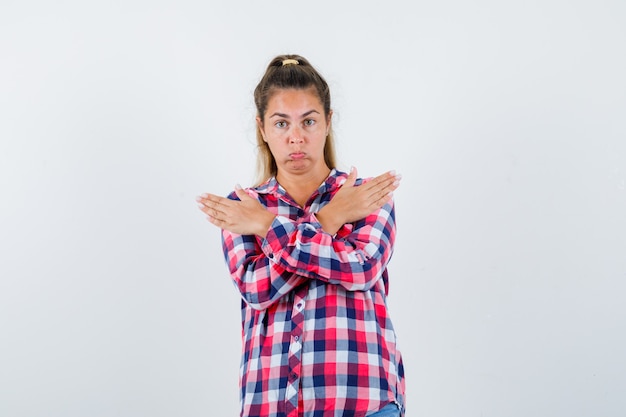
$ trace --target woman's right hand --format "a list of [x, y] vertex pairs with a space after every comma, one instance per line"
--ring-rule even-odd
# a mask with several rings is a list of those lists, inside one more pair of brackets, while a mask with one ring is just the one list
[[198, 207], [207, 215], [207, 219], [213, 224], [218, 227], [239, 234], [255, 234], [264, 238], [275, 216], [270, 212], [255, 199], [249, 196], [238, 184], [235, 188], [235, 192], [239, 200], [234, 200], [216, 195], [207, 193], [197, 197]]

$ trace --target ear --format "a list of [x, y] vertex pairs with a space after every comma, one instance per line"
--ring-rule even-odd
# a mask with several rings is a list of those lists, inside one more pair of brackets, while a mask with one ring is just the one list
[[332, 118], [333, 112], [334, 111], [330, 110], [326, 119], [327, 125], [326, 137], [329, 133], [331, 128]]
[[264, 130], [264, 127], [263, 122], [260, 117], [257, 116], [256, 119], [256, 123], [258, 128], [261, 133], [262, 137], [265, 142], [267, 142]]

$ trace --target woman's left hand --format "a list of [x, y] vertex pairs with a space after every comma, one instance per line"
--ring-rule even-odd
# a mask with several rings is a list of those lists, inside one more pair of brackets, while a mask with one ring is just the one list
[[245, 235], [254, 234], [264, 238], [275, 216], [256, 200], [248, 195], [241, 187], [237, 186], [235, 192], [240, 201], [234, 200], [208, 193], [204, 194], [196, 198], [200, 210], [206, 214], [209, 221], [216, 226], [234, 233]]

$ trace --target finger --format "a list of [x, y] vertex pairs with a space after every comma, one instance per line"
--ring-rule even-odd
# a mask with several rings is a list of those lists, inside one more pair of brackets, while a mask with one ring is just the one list
[[246, 192], [239, 184], [236, 184], [235, 187], [235, 192], [238, 197], [241, 201], [243, 201], [247, 199], [249, 200], [252, 199]]
[[204, 193], [206, 194], [202, 194], [196, 197], [196, 199], [195, 199], [198, 204], [199, 205], [204, 204], [204, 201], [208, 198], [208, 194]]
[[211, 202], [218, 203], [219, 203], [221, 199], [223, 199], [224, 198], [216, 195], [206, 193], [196, 198], [196, 201], [201, 204], [211, 204]]
[[223, 221], [221, 221], [209, 215], [207, 215], [207, 220], [212, 224], [220, 228], [222, 228]]
[[391, 173], [394, 171], [391, 171], [384, 173], [377, 176], [368, 180], [361, 186], [364, 192], [367, 192], [371, 196], [375, 194], [382, 189], [393, 182], [393, 177]]
[[383, 205], [392, 197], [393, 193], [399, 186], [399, 180], [392, 177], [392, 183], [386, 180], [375, 187], [369, 190], [371, 200], [373, 205], [379, 208]]
[[218, 215], [217, 211], [214, 209], [204, 205], [199, 205], [198, 208], [204, 213], [208, 216], [213, 218], [214, 217]]
[[373, 179], [365, 183], [362, 187], [363, 191], [367, 197], [371, 201], [376, 201], [382, 196], [393, 190], [393, 180], [384, 178], [376, 178], [378, 179]]
[[379, 208], [383, 207], [383, 206], [393, 200], [393, 193], [390, 192], [385, 196], [379, 200], [380, 206], [379, 204]]
[[378, 176], [376, 179], [378, 182], [387, 183], [391, 183], [395, 181], [399, 175], [400, 174], [396, 174], [395, 170], [391, 170]]
[[399, 182], [402, 177], [400, 174], [396, 174], [393, 170], [380, 175], [374, 179], [368, 182], [372, 185], [369, 186], [374, 190], [395, 189], [399, 184]]
[[400, 185], [401, 175], [396, 175], [396, 176], [392, 178], [392, 182], [387, 184], [385, 188], [384, 187], [384, 192], [391, 195], [399, 186]]
[[357, 177], [357, 170], [355, 167], [351, 167], [348, 176], [342, 185], [343, 186], [351, 187], [355, 184]]
[[198, 208], [206, 214], [214, 218], [224, 218], [227, 213], [229, 205], [233, 203], [232, 200], [226, 199], [222, 197], [214, 196], [208, 198], [198, 203]]
[[394, 188], [394, 190], [398, 188], [400, 184], [401, 178], [402, 180], [402, 175], [400, 174], [396, 174], [395, 177], [393, 184]]
[[381, 193], [379, 197], [374, 204], [374, 206], [378, 209], [382, 207], [387, 203], [392, 200], [393, 196], [393, 191], [387, 191], [389, 192]]
[[213, 203], [211, 201], [206, 198], [203, 198], [200, 197], [196, 198], [198, 208], [202, 211], [206, 213], [209, 208]]
[[219, 197], [211, 195], [207, 195], [206, 197], [202, 198], [197, 198], [198, 207], [202, 209], [204, 207], [215, 207], [219, 205], [220, 203]]

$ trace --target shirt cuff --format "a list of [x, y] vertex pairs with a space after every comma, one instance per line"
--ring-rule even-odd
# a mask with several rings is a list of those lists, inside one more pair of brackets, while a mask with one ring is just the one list
[[272, 222], [266, 236], [262, 242], [261, 248], [264, 254], [273, 262], [278, 263], [282, 252], [289, 242], [291, 236], [296, 228], [294, 222], [283, 216], [276, 216]]
[[312, 237], [316, 234], [323, 231], [321, 223], [317, 219], [314, 214], [311, 213], [299, 219], [297, 223], [283, 216], [276, 216], [271, 225], [265, 238], [262, 243], [261, 248], [265, 255], [274, 262], [278, 263], [283, 251], [290, 243], [294, 244], [291, 239], [295, 239], [295, 231], [301, 226], [303, 236]]

